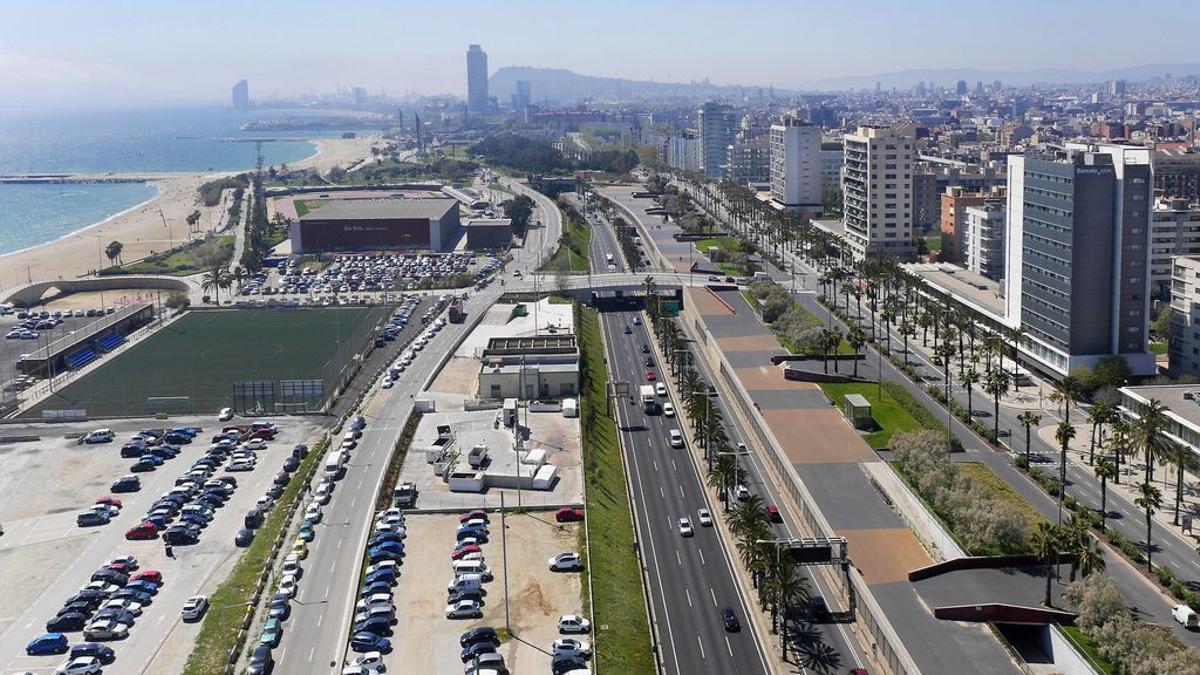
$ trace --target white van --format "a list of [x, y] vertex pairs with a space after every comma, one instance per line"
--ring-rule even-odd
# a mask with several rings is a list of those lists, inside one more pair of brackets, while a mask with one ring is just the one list
[[677, 429], [671, 429], [669, 432], [669, 441], [672, 448], [682, 448], [684, 445], [684, 440], [681, 432]]
[[335, 480], [340, 476], [341, 471], [343, 464], [343, 459], [340, 453], [331, 453], [326, 460], [324, 470], [325, 475]]
[[112, 441], [114, 437], [114, 432], [110, 429], [104, 428], [106, 429], [99, 429], [89, 432], [84, 439], [84, 442], [89, 444], [102, 443], [106, 443]]
[[447, 589], [448, 593], [452, 593], [462, 591], [480, 590], [483, 582], [482, 576], [478, 574], [465, 574], [457, 577], [448, 584]]
[[453, 572], [456, 578], [464, 575], [478, 575], [484, 580], [489, 580], [492, 576], [490, 570], [484, 561], [480, 560], [470, 560], [468, 561], [455, 561], [452, 566]]
[[1172, 617], [1185, 628], [1191, 629], [1200, 627], [1200, 616], [1186, 604], [1178, 604], [1172, 610]]

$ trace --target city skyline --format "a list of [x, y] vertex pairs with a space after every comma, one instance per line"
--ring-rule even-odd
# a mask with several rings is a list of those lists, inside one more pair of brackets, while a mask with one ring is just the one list
[[[405, 23], [397, 39], [393, 22], [408, 19], [405, 8], [371, 2], [360, 7], [356, 16], [374, 19], [330, 22], [314, 13], [292, 13], [274, 1], [223, 13], [219, 4], [210, 14], [194, 18], [187, 8], [133, 2], [120, 10], [74, 2], [70, 12], [30, 4], [9, 8], [9, 19], [0, 30], [0, 87], [19, 93], [20, 105], [91, 103], [216, 101], [227, 97], [229, 84], [247, 77], [261, 97], [282, 97], [360, 85], [373, 94], [450, 94], [466, 97], [461, 50], [469, 43], [481, 43], [491, 56], [491, 72], [508, 65], [565, 68], [585, 75], [665, 82], [709, 81], [720, 84], [806, 88], [840, 78], [870, 78], [891, 72], [934, 68], [1018, 72], [1046, 68], [1097, 72], [1152, 63], [1187, 64], [1197, 59], [1185, 41], [1104, 41], [1087, 32], [1064, 30], [1086, 7], [1077, 1], [1044, 6], [1022, 0], [1000, 15], [989, 15], [985, 31], [973, 14], [939, 12], [932, 2], [920, 2], [900, 10], [874, 1], [852, 17], [810, 12], [799, 31], [792, 22], [755, 20], [782, 9], [778, 2], [752, 2], [738, 9], [745, 25], [709, 20], [724, 6], [711, 2], [694, 3], [685, 14], [670, 4], [553, 8], [526, 1], [499, 8], [467, 2], [470, 25], [449, 21], [445, 26]], [[640, 20], [622, 23], [619, 31], [561, 29], [572, 26], [598, 26], [625, 10], [635, 13]], [[930, 28], [930, 16], [936, 11], [937, 40], [895, 39], [904, 30], [916, 38]], [[978, 50], [979, 38], [1000, 37], [1004, 49]], [[1168, 2], [1164, 15], [1189, 8], [1184, 2]], [[1086, 4], [1088, 12], [1102, 12], [1107, 2]], [[858, 35], [857, 48], [847, 50], [845, 38]], [[150, 34], [137, 28], [152, 23], [157, 29]], [[289, 55], [287, 45], [304, 46]], [[1036, 8], [1038, 22], [1026, 20]], [[802, 14], [808, 6], [786, 10]]]

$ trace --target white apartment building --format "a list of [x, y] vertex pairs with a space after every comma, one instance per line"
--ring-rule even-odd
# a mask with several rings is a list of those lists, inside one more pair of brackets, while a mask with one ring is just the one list
[[1172, 310], [1169, 345], [1169, 371], [1172, 376], [1186, 375], [1200, 375], [1200, 256], [1180, 256], [1173, 259], [1171, 279], [1171, 306]]
[[695, 133], [691, 131], [685, 131], [682, 135], [670, 137], [667, 147], [667, 163], [671, 168], [688, 171], [700, 171], [700, 143]]
[[787, 116], [780, 124], [773, 124], [770, 128], [770, 180], [772, 200], [779, 207], [819, 213], [823, 210], [821, 128]]
[[1003, 201], [998, 200], [993, 203], [966, 207], [964, 231], [961, 236], [965, 251], [964, 262], [969, 271], [999, 282], [1004, 276], [1005, 226], [1006, 211]]
[[1190, 203], [1185, 199], [1158, 199], [1152, 212], [1150, 254], [1151, 292], [1155, 300], [1169, 300], [1172, 275], [1172, 259], [1177, 256], [1200, 255], [1200, 204]]
[[840, 142], [823, 142], [821, 146], [822, 190], [841, 190], [841, 177], [844, 164], [844, 145]]
[[913, 202], [913, 164], [915, 157], [915, 131], [910, 127], [890, 127], [860, 126], [856, 132], [844, 136], [843, 188], [844, 192], [844, 236], [856, 259], [864, 259], [868, 253], [886, 253], [905, 260], [914, 257], [917, 250]]

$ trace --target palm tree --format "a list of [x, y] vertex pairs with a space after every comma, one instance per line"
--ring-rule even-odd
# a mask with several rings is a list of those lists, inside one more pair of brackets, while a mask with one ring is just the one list
[[1116, 471], [1113, 478], [1115, 484], [1120, 484], [1121, 466], [1127, 453], [1131, 434], [1130, 424], [1123, 418], [1118, 416], [1113, 420], [1111, 434], [1109, 440], [1109, 447], [1115, 460]]
[[969, 419], [973, 416], [973, 385], [980, 381], [980, 375], [975, 369], [971, 368], [961, 375], [960, 380], [965, 388], [968, 400], [967, 410]]
[[854, 377], [858, 378], [858, 366], [859, 358], [862, 348], [867, 344], [868, 338], [865, 330], [860, 324], [856, 323], [850, 326], [847, 332], [846, 339], [847, 342], [855, 352], [854, 369]]
[[240, 289], [243, 281], [249, 277], [249, 272], [241, 265], [236, 265], [230, 274], [231, 279], [231, 283]]
[[1095, 572], [1099, 572], [1104, 570], [1106, 566], [1106, 562], [1101, 548], [1098, 542], [1093, 538], [1089, 536], [1084, 546], [1076, 552], [1078, 569], [1085, 578]]
[[726, 455], [717, 455], [714, 460], [707, 476], [707, 484], [717, 490], [724, 509], [728, 512], [728, 487], [732, 481], [732, 476], [736, 469], [733, 457]]
[[1055, 571], [1060, 550], [1060, 531], [1059, 526], [1041, 520], [1033, 533], [1031, 542], [1035, 556], [1045, 565], [1046, 581], [1044, 604], [1052, 607], [1052, 579]]
[[1111, 418], [1113, 414], [1113, 406], [1105, 402], [1097, 402], [1087, 412], [1088, 421], [1091, 427], [1089, 457], [1088, 461], [1089, 465], [1093, 464], [1098, 430], [1102, 430], [1102, 425], [1108, 422]]
[[987, 376], [984, 387], [988, 394], [993, 397], [994, 407], [994, 439], [997, 444], [999, 441], [999, 407], [1001, 398], [1008, 391], [1010, 379], [1006, 371], [999, 369], [995, 369]]
[[827, 365], [830, 353], [834, 356], [835, 373], [839, 372], [837, 353], [842, 340], [842, 333], [838, 328], [826, 329], [822, 331], [822, 349], [825, 360], [825, 365], [824, 372], [828, 372]]
[[741, 536], [751, 531], [757, 526], [762, 524], [764, 508], [763, 499], [758, 495], [752, 494], [750, 497], [736, 506], [730, 521], [730, 529], [736, 536]]
[[786, 661], [789, 640], [788, 629], [788, 620], [791, 608], [796, 603], [807, 603], [810, 596], [810, 591], [807, 578], [800, 574], [795, 565], [788, 560], [779, 563], [779, 553], [776, 549], [776, 568], [772, 577], [772, 585], [780, 608], [781, 622], [781, 645], [783, 657]]
[[1079, 566], [1079, 556], [1092, 542], [1088, 529], [1088, 524], [1077, 514], [1072, 514], [1068, 521], [1060, 527], [1061, 544], [1065, 552], [1075, 556], [1075, 560], [1071, 563], [1069, 581], [1074, 583]]
[[1176, 486], [1176, 494], [1174, 506], [1173, 524], [1178, 525], [1182, 499], [1182, 493], [1184, 486], [1184, 469], [1194, 466], [1195, 461], [1191, 452], [1178, 443], [1171, 442], [1166, 444], [1165, 459], [1175, 466], [1177, 471]]
[[1094, 473], [1101, 483], [1101, 509], [1102, 523], [1101, 530], [1106, 532], [1107, 509], [1106, 498], [1107, 496], [1106, 491], [1107, 481], [1118, 476], [1118, 468], [1114, 462], [1106, 458], [1102, 458], [1094, 469]]
[[1025, 432], [1025, 452], [1026, 468], [1030, 467], [1031, 455], [1031, 428], [1040, 424], [1041, 419], [1041, 415], [1037, 414], [1032, 411], [1025, 411], [1018, 416], [1018, 421], [1024, 426]]
[[219, 294], [221, 290], [229, 288], [231, 284], [231, 279], [228, 275], [226, 268], [222, 265], [214, 265], [202, 278], [201, 285], [203, 290], [207, 292], [211, 291], [215, 293], [216, 301], [216, 305], [220, 304]]
[[1078, 377], [1068, 374], [1062, 378], [1059, 382], [1053, 385], [1058, 399], [1064, 403], [1065, 407], [1065, 419], [1069, 421], [1070, 417], [1070, 406], [1072, 401], [1079, 399], [1082, 391], [1082, 385]]
[[1018, 356], [1020, 343], [1024, 339], [1026, 332], [1024, 329], [1018, 326], [1018, 327], [1012, 329], [1007, 333], [1012, 343], [1014, 365], [1016, 364]]
[[115, 261], [120, 258], [123, 249], [123, 245], [120, 241], [114, 240], [105, 247], [105, 256], [110, 260], [110, 265]]
[[659, 310], [656, 284], [652, 276], [647, 275], [643, 281], [643, 288], [646, 300], [646, 309], [652, 323], [656, 322], [659, 317]]
[[1165, 444], [1163, 435], [1168, 425], [1168, 419], [1166, 415], [1166, 407], [1156, 399], [1152, 399], [1147, 403], [1141, 406], [1138, 419], [1134, 422], [1132, 432], [1134, 445], [1144, 453], [1145, 463], [1145, 475], [1144, 482], [1149, 484], [1152, 478], [1153, 466], [1154, 459], [1163, 455]]
[[1144, 510], [1146, 522], [1146, 551], [1147, 571], [1153, 572], [1152, 557], [1152, 516], [1161, 505], [1161, 492], [1147, 479], [1139, 485], [1140, 496], [1134, 500], [1135, 505]]
[[1065, 419], [1059, 423], [1056, 432], [1056, 439], [1060, 444], [1061, 448], [1060, 465], [1060, 480], [1058, 500], [1058, 523], [1062, 522], [1062, 512], [1066, 489], [1066, 475], [1067, 453], [1070, 441], [1075, 438], [1076, 432], [1075, 428]]

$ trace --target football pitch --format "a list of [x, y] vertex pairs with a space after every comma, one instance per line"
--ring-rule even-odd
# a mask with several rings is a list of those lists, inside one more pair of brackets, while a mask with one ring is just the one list
[[186, 398], [187, 409], [173, 412], [213, 413], [232, 403], [234, 382], [255, 381], [327, 379], [329, 389], [340, 370], [365, 348], [375, 326], [391, 315], [389, 307], [335, 307], [306, 309], [211, 310], [192, 311], [65, 387], [23, 415], [27, 417], [40, 417], [43, 410], [85, 410], [90, 417], [132, 416], [155, 412], [149, 399]]

